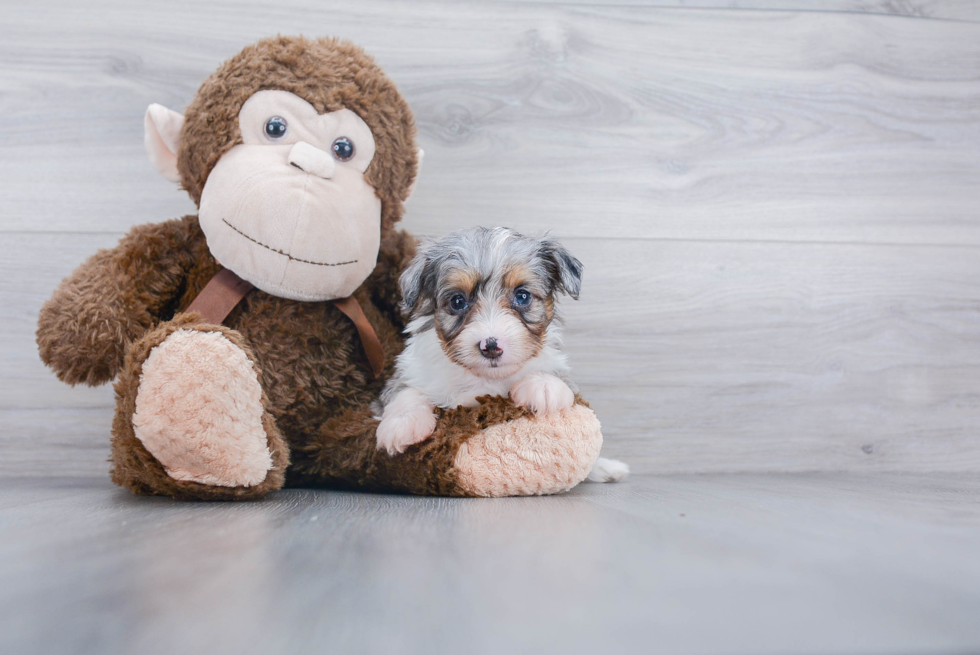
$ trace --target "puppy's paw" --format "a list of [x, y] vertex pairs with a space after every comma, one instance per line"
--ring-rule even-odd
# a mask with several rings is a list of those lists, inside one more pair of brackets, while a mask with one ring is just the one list
[[418, 406], [404, 412], [391, 415], [386, 414], [376, 430], [377, 448], [386, 450], [390, 456], [404, 452], [411, 445], [422, 442], [430, 436], [436, 427], [436, 417], [430, 408], [426, 406]]
[[620, 482], [628, 476], [629, 472], [629, 466], [623, 462], [616, 460], [599, 457], [587, 478], [588, 481], [601, 483], [614, 482]]
[[571, 407], [574, 403], [574, 394], [565, 382], [552, 374], [542, 373], [536, 373], [527, 376], [516, 382], [510, 390], [510, 396], [513, 402], [532, 411], [538, 416], [549, 416]]

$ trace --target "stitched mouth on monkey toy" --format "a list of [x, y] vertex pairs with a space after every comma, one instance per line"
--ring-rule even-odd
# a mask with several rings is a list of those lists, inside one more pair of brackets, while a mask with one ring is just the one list
[[275, 253], [286, 257], [290, 260], [313, 265], [330, 267], [347, 265], [357, 263], [358, 260], [352, 260], [343, 262], [331, 263], [317, 262], [295, 257], [288, 253], [280, 249], [274, 248], [255, 239], [228, 222], [226, 219], [222, 218], [222, 222], [240, 235], [252, 242]]

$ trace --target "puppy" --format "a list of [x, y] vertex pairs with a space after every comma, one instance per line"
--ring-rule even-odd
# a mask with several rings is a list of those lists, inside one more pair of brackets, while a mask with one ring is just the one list
[[[561, 350], [561, 335], [554, 304], [560, 293], [578, 299], [581, 286], [582, 264], [553, 238], [532, 239], [507, 228], [475, 228], [458, 231], [423, 246], [400, 279], [404, 309], [409, 316], [407, 345], [396, 361], [396, 372], [381, 395], [376, 445], [394, 455], [429, 437], [436, 426], [434, 407], [476, 406], [476, 398], [485, 395], [510, 396], [513, 402], [541, 416], [552, 415], [573, 406], [575, 389], [565, 354]], [[629, 468], [620, 462], [600, 458], [588, 479], [595, 481], [617, 481], [625, 477]]]

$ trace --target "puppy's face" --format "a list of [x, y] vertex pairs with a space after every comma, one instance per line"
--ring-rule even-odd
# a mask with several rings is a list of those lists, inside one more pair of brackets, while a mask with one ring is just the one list
[[563, 292], [577, 298], [580, 291], [582, 264], [554, 239], [532, 239], [505, 228], [477, 228], [453, 233], [423, 247], [401, 279], [405, 307], [411, 312], [417, 331], [434, 328], [448, 357], [474, 374], [490, 378], [504, 378], [514, 374], [530, 359], [537, 355], [545, 343], [548, 326], [555, 317], [555, 296]]

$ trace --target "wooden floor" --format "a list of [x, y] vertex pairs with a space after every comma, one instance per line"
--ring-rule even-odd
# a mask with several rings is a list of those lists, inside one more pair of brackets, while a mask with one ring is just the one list
[[[971, 0], [550, 0], [534, 2], [266, 0], [34, 0], [0, 6], [0, 653], [605, 652], [724, 653], [980, 653], [980, 4]], [[586, 264], [582, 300], [565, 304], [567, 345], [576, 380], [603, 423], [606, 453], [627, 460], [637, 474], [626, 485], [582, 487], [559, 498], [469, 501], [290, 491], [253, 505], [184, 505], [127, 496], [106, 480], [112, 390], [62, 386], [38, 361], [33, 335], [38, 310], [60, 279], [100, 247], [112, 246], [131, 226], [194, 212], [189, 199], [154, 173], [142, 147], [142, 112], [153, 101], [181, 110], [216, 65], [251, 41], [272, 34], [344, 35], [375, 54], [412, 105], [427, 158], [403, 226], [423, 236], [481, 223], [554, 233]]]
[[980, 648], [980, 479], [977, 475], [827, 474], [638, 476], [620, 485], [583, 485], [562, 497], [490, 500], [426, 499], [299, 490], [281, 491], [265, 502], [235, 505], [184, 504], [162, 499], [134, 498], [98, 477], [0, 481], [0, 589], [0, 652], [57, 654], [154, 653], [488, 653], [970, 653]]

